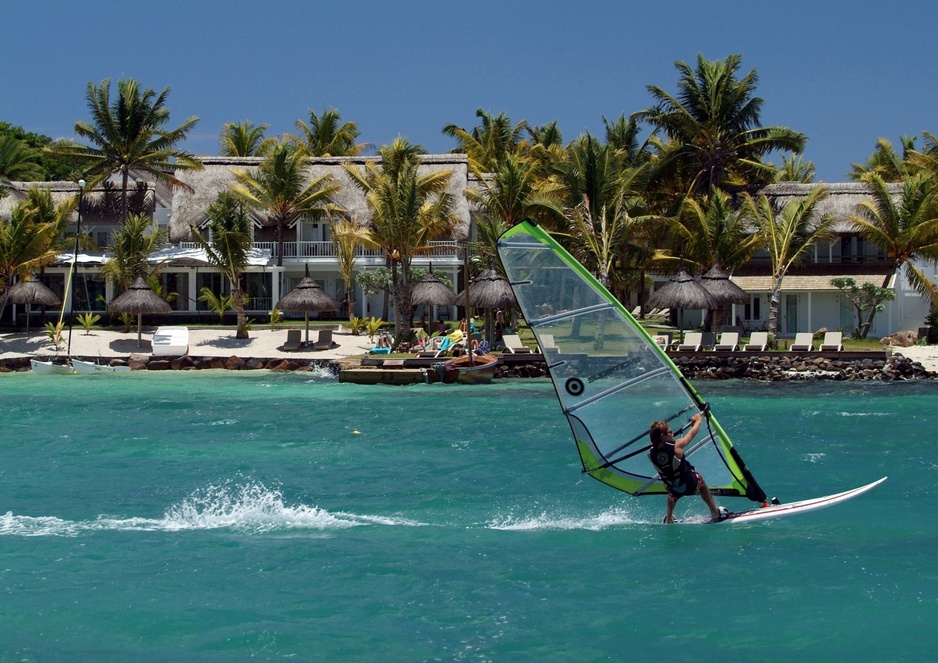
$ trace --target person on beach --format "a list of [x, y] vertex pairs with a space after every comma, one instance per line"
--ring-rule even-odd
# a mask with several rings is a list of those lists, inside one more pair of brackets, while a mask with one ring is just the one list
[[699, 494], [709, 509], [713, 522], [725, 518], [725, 511], [721, 511], [715, 504], [706, 482], [687, 460], [684, 454], [684, 449], [695, 437], [701, 425], [702, 414], [698, 412], [691, 418], [692, 426], [682, 438], [675, 440], [669, 424], [663, 421], [653, 421], [650, 427], [651, 449], [648, 455], [664, 484], [668, 494], [667, 510], [663, 523], [674, 523], [673, 512], [677, 502], [682, 496]]

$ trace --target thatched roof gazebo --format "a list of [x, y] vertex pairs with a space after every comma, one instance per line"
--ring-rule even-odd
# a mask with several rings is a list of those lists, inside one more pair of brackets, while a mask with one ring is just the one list
[[11, 287], [8, 294], [9, 301], [14, 304], [23, 304], [27, 306], [26, 315], [26, 332], [29, 333], [29, 325], [30, 307], [33, 305], [52, 307], [59, 307], [62, 303], [58, 296], [42, 283], [36, 280], [27, 280], [18, 282]]
[[142, 347], [142, 314], [165, 314], [173, 312], [171, 306], [153, 291], [142, 276], [138, 276], [132, 285], [123, 293], [117, 297], [108, 304], [108, 311], [122, 313], [133, 313], [137, 315], [138, 348]]
[[[647, 306], [655, 308], [673, 308], [681, 311], [685, 310], [698, 309], [712, 310], [718, 307], [718, 303], [715, 297], [711, 294], [683, 269], [678, 274], [670, 278], [666, 284], [656, 291], [648, 298]], [[683, 328], [683, 315], [678, 326]]]
[[295, 288], [277, 302], [276, 308], [284, 311], [305, 312], [305, 344], [309, 345], [309, 312], [337, 311], [339, 306], [332, 297], [325, 293], [315, 280], [310, 277], [307, 264], [305, 276]]

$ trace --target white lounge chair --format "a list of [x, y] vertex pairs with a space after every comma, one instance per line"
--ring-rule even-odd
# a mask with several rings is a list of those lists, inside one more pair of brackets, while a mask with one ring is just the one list
[[686, 332], [683, 341], [678, 347], [678, 351], [700, 351], [702, 343], [703, 334], [700, 332]]
[[550, 353], [558, 353], [559, 349], [554, 340], [554, 336], [551, 334], [540, 334], [541, 354]]
[[719, 337], [718, 341], [714, 347], [714, 351], [736, 351], [739, 343], [739, 333], [735, 332], [722, 332]]
[[813, 349], [813, 334], [809, 332], [801, 332], [797, 333], [794, 341], [790, 347], [790, 351], [811, 352]]
[[504, 351], [512, 354], [527, 353], [531, 352], [530, 348], [523, 344], [517, 334], [504, 334], [502, 338], [502, 342], [504, 346]]
[[826, 332], [823, 341], [819, 347], [819, 351], [843, 351], [842, 338], [842, 332]]
[[756, 332], [752, 332], [749, 342], [744, 346], [744, 350], [749, 351], [757, 351], [764, 352], [768, 344], [768, 332], [760, 331]]
[[160, 356], [171, 356], [180, 357], [186, 355], [188, 351], [189, 341], [188, 327], [170, 326], [160, 327], [154, 332], [151, 340], [152, 354]]

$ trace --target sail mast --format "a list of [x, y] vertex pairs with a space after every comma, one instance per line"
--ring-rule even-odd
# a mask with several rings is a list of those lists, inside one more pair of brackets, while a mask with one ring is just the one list
[[70, 363], [71, 355], [70, 349], [73, 325], [75, 314], [75, 299], [74, 294], [75, 288], [74, 279], [77, 269], [77, 257], [79, 250], [82, 214], [83, 192], [86, 183], [83, 178], [78, 181], [79, 190], [77, 222], [72, 264], [69, 275], [70, 293], [69, 307], [70, 311], [67, 353], [67, 357]]

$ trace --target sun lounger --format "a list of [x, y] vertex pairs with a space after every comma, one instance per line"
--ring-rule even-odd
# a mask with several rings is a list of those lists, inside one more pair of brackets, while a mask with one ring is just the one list
[[714, 346], [714, 351], [736, 351], [739, 343], [739, 334], [736, 332], [721, 332], [718, 342]]
[[540, 336], [541, 348], [541, 354], [550, 353], [559, 353], [559, 349], [554, 340], [554, 336], [551, 334], [543, 334]]
[[298, 351], [303, 347], [302, 338], [302, 330], [297, 329], [293, 330], [288, 330], [287, 335], [287, 339], [281, 349], [284, 351]]
[[700, 351], [702, 343], [703, 334], [700, 332], [686, 332], [683, 341], [677, 348], [678, 351]]
[[431, 338], [427, 349], [419, 353], [417, 357], [428, 358], [433, 358], [441, 356], [450, 350], [452, 342], [450, 336], [437, 336], [432, 338]]
[[504, 334], [502, 340], [504, 347], [504, 351], [513, 354], [530, 353], [531, 349], [524, 345], [517, 334]]
[[823, 342], [819, 347], [819, 351], [843, 351], [842, 338], [842, 332], [826, 332]]
[[313, 343], [312, 350], [317, 351], [331, 349], [333, 344], [332, 337], [333, 333], [331, 329], [320, 330], [318, 340]]
[[153, 335], [151, 340], [152, 354], [155, 355], [180, 357], [187, 354], [189, 343], [188, 327], [170, 326], [159, 327]]
[[794, 352], [811, 352], [813, 349], [813, 334], [809, 332], [801, 332], [797, 333], [794, 341], [789, 349]]
[[749, 351], [759, 351], [764, 352], [768, 344], [768, 332], [757, 331], [759, 332], [752, 332], [749, 342], [744, 346], [744, 350]]

